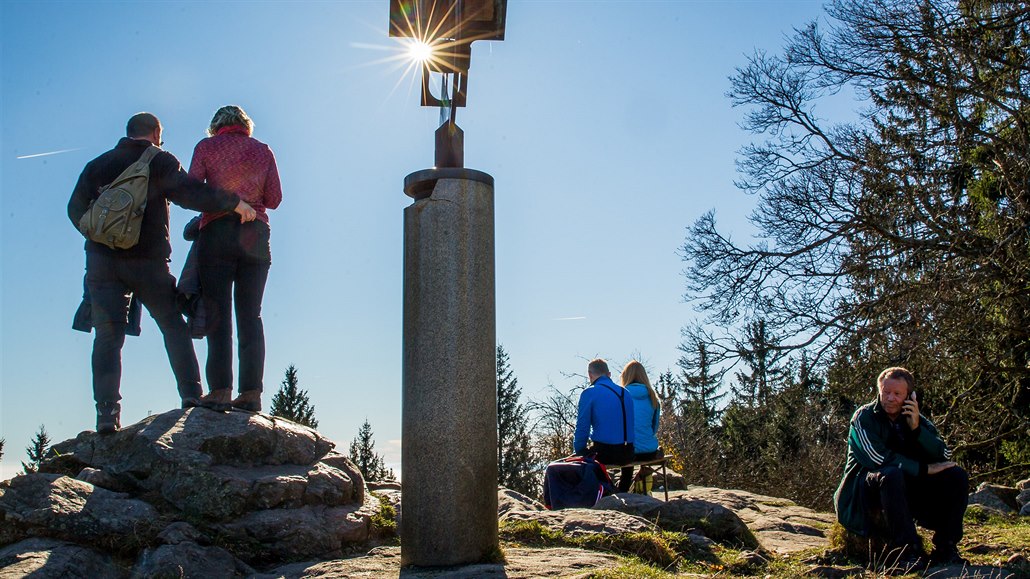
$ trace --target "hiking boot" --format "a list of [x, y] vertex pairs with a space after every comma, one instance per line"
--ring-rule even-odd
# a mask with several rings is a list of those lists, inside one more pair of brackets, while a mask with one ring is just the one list
[[97, 415], [97, 422], [96, 429], [99, 434], [109, 434], [117, 432], [120, 428], [120, 404], [117, 402], [110, 402], [106, 403], [96, 403]]
[[969, 564], [969, 561], [960, 555], [955, 545], [946, 545], [942, 546], [936, 546], [929, 557], [930, 562], [934, 565], [942, 566], [959, 565], [965, 566]]
[[261, 408], [261, 391], [251, 390], [242, 393], [230, 403], [232, 407], [241, 410], [252, 412], [260, 412]]
[[232, 407], [231, 402], [231, 390], [228, 388], [223, 389], [213, 390], [199, 399], [199, 405], [205, 408], [217, 411], [224, 412], [230, 411]]
[[181, 408], [186, 409], [201, 406], [201, 402], [199, 398], [195, 397], [186, 397], [181, 400]]

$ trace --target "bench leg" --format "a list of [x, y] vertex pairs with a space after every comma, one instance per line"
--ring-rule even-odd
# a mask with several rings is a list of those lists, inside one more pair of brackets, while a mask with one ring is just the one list
[[665, 500], [667, 502], [669, 501], [668, 492], [668, 484], [669, 486], [667, 475], [666, 466], [667, 462], [664, 461], [661, 463], [663, 475], [663, 485]]

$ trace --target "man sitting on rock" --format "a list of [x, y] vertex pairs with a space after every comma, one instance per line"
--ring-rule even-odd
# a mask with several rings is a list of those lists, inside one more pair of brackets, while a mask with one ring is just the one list
[[878, 511], [886, 522], [888, 546], [892, 550], [887, 563], [912, 568], [926, 566], [921, 541], [916, 531], [915, 522], [934, 531], [931, 562], [942, 564], [964, 562], [956, 549], [963, 532], [962, 521], [967, 504], [968, 480], [966, 472], [950, 459], [951, 453], [932, 422], [920, 415], [913, 374], [904, 368], [894, 367], [884, 370], [878, 377], [878, 398], [859, 408], [852, 417], [848, 439], [848, 450], [844, 476], [835, 494], [835, 508], [839, 522], [848, 530], [861, 536], [867, 536], [873, 531], [871, 517]]
[[576, 455], [596, 454], [597, 461], [607, 465], [625, 465], [633, 462], [635, 457], [634, 444], [635, 421], [632, 396], [621, 386], [616, 384], [611, 380], [608, 365], [604, 359], [595, 359], [588, 364], [588, 378], [591, 385], [583, 391], [579, 399], [577, 420], [574, 438], [574, 451]]

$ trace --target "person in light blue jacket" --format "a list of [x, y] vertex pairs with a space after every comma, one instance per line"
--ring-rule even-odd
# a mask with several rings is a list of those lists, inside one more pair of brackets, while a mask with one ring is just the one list
[[[625, 365], [620, 381], [633, 400], [635, 430], [634, 443], [635, 455], [634, 462], [659, 459], [663, 455], [656, 436], [659, 426], [661, 408], [658, 397], [649, 380], [642, 364], [634, 359]], [[633, 466], [622, 468], [618, 486], [619, 492], [628, 492], [633, 482]]]

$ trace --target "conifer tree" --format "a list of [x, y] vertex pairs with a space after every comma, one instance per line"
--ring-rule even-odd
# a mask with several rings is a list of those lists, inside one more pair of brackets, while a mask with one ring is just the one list
[[737, 344], [738, 358], [745, 363], [745, 371], [736, 372], [737, 385], [734, 389], [734, 401], [748, 408], [762, 407], [767, 405], [772, 395], [779, 389], [783, 387], [783, 383], [787, 378], [785, 369], [779, 364], [785, 355], [779, 348], [778, 339], [770, 333], [765, 320], [760, 319], [747, 325], [745, 338]]
[[678, 398], [680, 391], [680, 385], [675, 379], [672, 370], [667, 370], [659, 374], [658, 378], [654, 385], [655, 390], [662, 402], [663, 407], [671, 408], [673, 402]]
[[38, 471], [39, 465], [49, 448], [50, 444], [50, 439], [44, 425], [40, 425], [39, 430], [37, 431], [30, 444], [26, 449], [29, 461], [22, 464], [25, 473], [34, 473]]
[[285, 371], [285, 376], [280, 388], [272, 398], [271, 415], [285, 418], [316, 429], [319, 424], [314, 415], [314, 408], [311, 404], [306, 390], [300, 390], [298, 386], [297, 369], [292, 363]]
[[509, 356], [502, 346], [498, 344], [496, 353], [497, 399], [497, 424], [498, 484], [524, 494], [533, 494], [537, 485], [533, 471], [534, 460], [529, 432], [529, 415], [528, 408], [520, 402], [521, 392], [517, 379], [509, 363]]
[[5, 440], [6, 439], [0, 438], [0, 439], [0, 458], [1, 460], [3, 455], [3, 451]]
[[721, 391], [723, 372], [714, 366], [711, 354], [705, 341], [698, 338], [693, 338], [687, 343], [681, 344], [679, 349], [684, 353], [677, 362], [681, 372], [682, 388], [687, 399], [696, 403], [696, 409], [701, 412], [705, 422], [709, 425], [715, 425], [719, 415], [718, 403], [726, 395]]
[[375, 452], [375, 443], [371, 426], [367, 417], [359, 430], [357, 437], [351, 442], [349, 450], [349, 457], [358, 467], [366, 481], [392, 480], [396, 477], [391, 469], [387, 468], [383, 457]]

